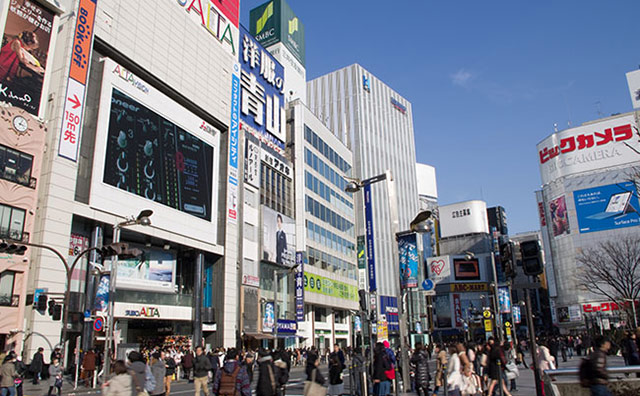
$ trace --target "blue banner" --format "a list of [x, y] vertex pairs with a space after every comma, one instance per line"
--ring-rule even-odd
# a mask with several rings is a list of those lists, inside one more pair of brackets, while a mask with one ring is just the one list
[[377, 290], [376, 279], [375, 265], [374, 242], [373, 219], [373, 215], [371, 197], [371, 185], [365, 185], [364, 190], [365, 220], [366, 232], [367, 266], [368, 270], [369, 288], [369, 292], [374, 292]]
[[511, 301], [510, 297], [509, 288], [507, 287], [499, 287], [498, 290], [499, 308], [499, 312], [502, 314], [507, 313], [511, 313]]
[[263, 324], [263, 332], [270, 333], [274, 331], [275, 320], [275, 316], [274, 303], [272, 302], [267, 302], [264, 307]]
[[299, 322], [303, 322], [305, 318], [304, 317], [304, 252], [296, 252], [296, 263], [298, 266], [296, 270], [295, 279], [295, 294], [296, 316], [296, 320]]
[[514, 324], [520, 324], [521, 322], [521, 313], [520, 306], [516, 305], [514, 305], [513, 308], [513, 316]]
[[399, 318], [398, 301], [397, 297], [385, 296], [380, 296], [380, 313], [386, 316], [386, 320], [388, 323], [388, 332], [399, 332]]
[[292, 320], [283, 319], [279, 319], [277, 320], [278, 332], [278, 336], [287, 336], [287, 335], [291, 336], [296, 334], [297, 332], [297, 322]]
[[624, 182], [616, 184], [608, 185], [576, 191], [573, 192], [580, 233], [586, 233], [621, 228], [636, 226], [640, 225], [640, 215], [638, 211], [640, 208], [636, 187], [633, 182]]
[[416, 288], [418, 285], [418, 259], [417, 236], [414, 232], [410, 234], [398, 237], [398, 243], [399, 257], [401, 280], [403, 288]]

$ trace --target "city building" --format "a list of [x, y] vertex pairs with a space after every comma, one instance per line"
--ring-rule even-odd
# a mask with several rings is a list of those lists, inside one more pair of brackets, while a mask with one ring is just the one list
[[[110, 265], [117, 265], [110, 277], [116, 278], [112, 329], [120, 358], [128, 347], [174, 342], [184, 347], [199, 344], [236, 346], [238, 294], [236, 260], [223, 259], [226, 234], [230, 232], [227, 207], [229, 187], [229, 153], [234, 153], [236, 138], [232, 116], [233, 95], [238, 95], [239, 84], [232, 89], [232, 77], [239, 50], [238, 0], [226, 2], [224, 9], [209, 1], [205, 10], [197, 2], [115, 1], [69, 0], [65, 1], [5, 2], [1, 9], [9, 14], [4, 27], [5, 43], [27, 29], [36, 33], [41, 47], [31, 53], [38, 58], [45, 79], [15, 79], [14, 94], [38, 99], [22, 107], [46, 125], [41, 172], [34, 166], [38, 198], [35, 216], [29, 213], [28, 242], [44, 245], [59, 252], [59, 257], [45, 249], [29, 247], [24, 258], [29, 260], [27, 300], [36, 302], [44, 294], [53, 306], [61, 307], [65, 290], [71, 290], [66, 324], [31, 305], [26, 306], [24, 356], [32, 356], [37, 347], [44, 347], [46, 356], [66, 331], [65, 356], [71, 356], [78, 337], [82, 336], [81, 348], [104, 346], [105, 330], [93, 332], [93, 319], [106, 314]], [[97, 248], [118, 240], [144, 252], [134, 259], [121, 258], [115, 262], [85, 249]], [[67, 273], [60, 257], [77, 264], [67, 285]]]
[[301, 345], [308, 347], [315, 346], [322, 351], [336, 344], [346, 347], [353, 345], [353, 313], [359, 309], [358, 298], [358, 270], [356, 264], [356, 248], [354, 194], [345, 192], [344, 188], [352, 174], [352, 153], [301, 101], [290, 102], [288, 119], [293, 121], [296, 183], [296, 219], [299, 250], [305, 251], [307, 260], [304, 265], [304, 321], [299, 323], [298, 334], [303, 341]]
[[[588, 326], [594, 317], [606, 312], [618, 315], [618, 309], [610, 309], [612, 301], [593, 292], [594, 288], [579, 283], [575, 275], [581, 271], [589, 271], [576, 260], [581, 251], [598, 246], [601, 242], [618, 238], [630, 234], [637, 234], [640, 223], [637, 211], [640, 206], [636, 186], [630, 175], [638, 162], [640, 147], [637, 137], [638, 125], [638, 112], [619, 114], [585, 123], [577, 127], [555, 132], [540, 142], [537, 147], [542, 185], [541, 190], [536, 192], [542, 237], [546, 260], [546, 278], [551, 299], [552, 316], [562, 331]], [[625, 320], [618, 317], [615, 322]], [[610, 325], [615, 325], [613, 318]]]
[[[307, 85], [307, 106], [352, 153], [353, 157], [352, 177], [361, 180], [380, 175], [390, 169], [396, 188], [400, 232], [409, 230], [410, 223], [418, 213], [418, 201], [415, 144], [411, 103], [360, 65], [354, 64], [309, 81]], [[386, 183], [382, 182], [370, 186], [371, 217], [370, 240], [373, 244], [367, 243], [367, 264], [369, 276], [368, 288], [370, 292], [377, 292], [371, 300], [377, 311], [388, 320], [389, 337], [393, 343], [398, 340], [399, 330], [398, 320], [399, 270], [392, 246], [396, 239], [391, 233], [389, 198]], [[364, 192], [354, 194], [354, 206], [356, 217], [355, 236], [366, 235]]]

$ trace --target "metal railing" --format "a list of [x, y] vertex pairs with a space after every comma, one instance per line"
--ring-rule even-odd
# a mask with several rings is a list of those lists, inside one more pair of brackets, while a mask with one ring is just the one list
[[[545, 370], [543, 374], [543, 379], [545, 395], [550, 396], [563, 396], [567, 395], [574, 396], [584, 396], [589, 395], [590, 391], [580, 385], [579, 374], [579, 368], [571, 368], [567, 369]], [[609, 390], [615, 395], [623, 395], [627, 396], [640, 395], [640, 378], [628, 375], [634, 373], [640, 373], [640, 366], [620, 366], [615, 367], [607, 367], [607, 371], [609, 379]]]
[[[547, 378], [551, 381], [555, 381], [557, 379], [554, 377], [566, 377], [573, 376], [577, 377], [579, 373], [579, 368], [571, 368], [567, 369], [545, 370], [544, 373], [544, 378], [546, 382]], [[607, 371], [611, 379], [620, 379], [625, 378], [621, 376], [619, 377], [614, 376], [617, 374], [623, 374], [636, 373], [640, 372], [640, 366], [619, 366], [615, 367], [607, 367]]]

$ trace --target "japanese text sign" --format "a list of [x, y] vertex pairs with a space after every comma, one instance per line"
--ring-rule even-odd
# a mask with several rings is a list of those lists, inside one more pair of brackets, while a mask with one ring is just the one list
[[304, 256], [305, 252], [296, 252], [296, 263], [298, 266], [296, 270], [295, 277], [295, 294], [296, 316], [296, 320], [300, 322], [304, 321]]

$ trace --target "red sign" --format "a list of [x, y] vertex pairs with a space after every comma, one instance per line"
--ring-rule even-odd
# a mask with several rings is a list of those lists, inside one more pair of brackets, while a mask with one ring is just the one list
[[72, 61], [69, 76], [82, 84], [86, 84], [87, 79], [90, 55], [93, 33], [94, 22], [96, 7], [96, 0], [80, 0], [76, 22], [72, 52]]
[[235, 27], [239, 27], [239, 0], [211, 0], [215, 5], [227, 18]]
[[104, 321], [102, 317], [98, 317], [94, 320], [93, 327], [94, 331], [99, 332], [103, 330], [104, 326]]
[[540, 217], [541, 226], [545, 227], [546, 225], [546, 218], [544, 204], [543, 202], [538, 202], [539, 215]]
[[[600, 312], [617, 311], [631, 304], [630, 302], [626, 302], [622, 305], [615, 302], [603, 302], [601, 303], [588, 303], [582, 305], [583, 312], [587, 313]], [[638, 301], [636, 301], [636, 305], [638, 305]]]
[[461, 303], [460, 294], [453, 294], [454, 313], [455, 317], [455, 326], [458, 327], [462, 327], [463, 325], [463, 319]]

